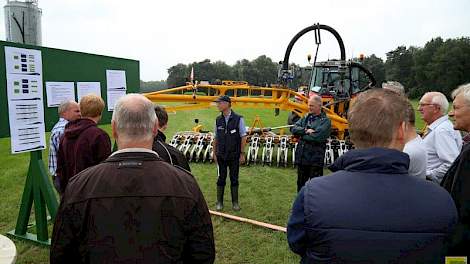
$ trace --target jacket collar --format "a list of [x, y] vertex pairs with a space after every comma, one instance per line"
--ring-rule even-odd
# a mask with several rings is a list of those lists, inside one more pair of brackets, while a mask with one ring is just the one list
[[370, 148], [366, 149], [358, 149], [349, 151], [336, 160], [329, 168], [332, 172], [343, 170], [353, 172], [355, 172], [389, 174], [407, 174], [410, 160], [408, 155], [400, 151], [392, 149], [382, 148]]
[[158, 132], [155, 138], [157, 140], [164, 142], [166, 142], [166, 136], [162, 131], [158, 130]]
[[437, 119], [427, 127], [431, 130], [432, 130], [436, 129], [439, 125], [448, 120], [448, 116], [446, 115], [443, 116]]
[[307, 116], [320, 117], [325, 117], [326, 116], [325, 112], [321, 111], [320, 114], [316, 115], [312, 114], [313, 113], [308, 113]]
[[227, 116], [225, 116], [223, 112], [221, 112], [221, 116], [226, 119], [228, 119], [233, 116], [232, 115], [233, 112], [231, 108]]
[[111, 154], [106, 161], [107, 162], [113, 162], [125, 160], [130, 159], [151, 160], [160, 160], [160, 158], [158, 154], [152, 150], [140, 148], [128, 148], [120, 150], [119, 150]]
[[137, 152], [150, 153], [154, 154], [158, 156], [158, 154], [154, 151], [149, 149], [143, 148], [126, 148], [117, 151], [111, 154], [111, 156], [122, 153]]

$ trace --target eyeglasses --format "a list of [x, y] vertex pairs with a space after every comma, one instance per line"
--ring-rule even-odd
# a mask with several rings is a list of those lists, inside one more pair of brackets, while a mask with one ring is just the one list
[[435, 106], [438, 104], [428, 103], [419, 103], [418, 106], [421, 107], [432, 105]]

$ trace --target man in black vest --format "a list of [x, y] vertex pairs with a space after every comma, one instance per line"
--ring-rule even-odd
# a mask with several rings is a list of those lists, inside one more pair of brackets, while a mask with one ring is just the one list
[[230, 171], [230, 173], [232, 204], [232, 209], [236, 211], [240, 210], [240, 207], [238, 203], [238, 188], [239, 184], [238, 180], [239, 174], [239, 164], [245, 162], [244, 149], [246, 142], [246, 129], [243, 117], [237, 114], [231, 110], [231, 100], [229, 96], [223, 95], [216, 100], [217, 107], [221, 114], [216, 120], [215, 135], [213, 150], [214, 161], [218, 163], [217, 199], [216, 210], [223, 210], [223, 197], [227, 174], [227, 167]]

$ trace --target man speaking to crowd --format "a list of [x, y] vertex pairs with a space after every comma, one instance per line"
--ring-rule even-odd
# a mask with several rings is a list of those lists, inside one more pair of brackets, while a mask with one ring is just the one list
[[317, 95], [313, 95], [308, 102], [309, 113], [305, 116], [296, 122], [292, 130], [293, 135], [300, 137], [299, 140], [295, 155], [295, 162], [298, 167], [297, 192], [301, 189], [309, 179], [323, 175], [324, 158], [326, 147], [326, 143], [331, 131], [331, 121], [321, 109], [322, 105], [321, 97]]

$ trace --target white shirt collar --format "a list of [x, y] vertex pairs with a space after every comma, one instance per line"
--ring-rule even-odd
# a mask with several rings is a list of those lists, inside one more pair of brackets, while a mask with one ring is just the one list
[[448, 116], [446, 115], [443, 116], [437, 119], [427, 127], [431, 130], [433, 130], [439, 126], [439, 125], [448, 120]]
[[223, 114], [224, 117], [227, 118], [231, 116], [232, 111], [231, 110], [227, 113], [229, 114], [226, 116]]
[[122, 153], [137, 152], [151, 153], [157, 156], [158, 157], [159, 155], [154, 151], [149, 149], [143, 148], [127, 148], [116, 151], [109, 156], [114, 156], [114, 155]]

